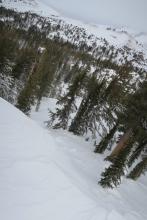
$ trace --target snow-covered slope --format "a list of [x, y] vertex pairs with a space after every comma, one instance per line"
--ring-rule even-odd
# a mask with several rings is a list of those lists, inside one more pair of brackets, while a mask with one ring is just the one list
[[12, 8], [10, 9], [18, 10], [20, 12], [24, 12], [28, 11], [36, 13], [42, 16], [56, 16], [59, 14], [56, 11], [49, 7], [41, 1], [37, 0], [2, 0], [2, 1], [1, 5], [7, 8]]
[[[90, 38], [89, 37], [90, 35], [94, 35], [97, 39], [97, 45], [101, 44], [101, 39], [106, 39], [110, 45], [113, 45], [119, 48], [124, 47], [122, 46], [127, 46], [132, 49], [139, 51], [142, 51], [146, 53], [147, 49], [147, 47], [146, 32], [143, 36], [142, 33], [137, 33], [130, 29], [124, 27], [116, 28], [105, 25], [84, 23], [78, 20], [71, 19], [64, 16], [50, 7], [46, 2], [47, 1], [35, 0], [2, 0], [2, 4], [1, 2], [0, 5], [10, 9], [13, 9], [19, 12], [27, 12], [27, 11], [38, 14], [39, 15], [48, 18], [46, 17], [55, 18], [54, 22], [65, 22], [66, 25], [73, 25], [72, 29], [76, 28], [76, 27], [84, 29], [84, 31], [89, 36], [87, 36], [89, 39], [87, 43], [91, 45], [93, 38], [94, 37]], [[61, 31], [60, 35], [66, 40], [70, 40], [63, 31], [63, 34]], [[140, 36], [141, 34], [141, 37], [137, 37]], [[80, 38], [82, 37], [81, 35]]]
[[[66, 132], [46, 130], [40, 127], [34, 122], [14, 107], [0, 98], [0, 136], [1, 140], [0, 145], [0, 219], [5, 220], [45, 220], [49, 219], [56, 220], [62, 219], [75, 220], [97, 220], [145, 220], [147, 217], [147, 212], [146, 207], [147, 199], [146, 195], [147, 189], [144, 183], [146, 178], [142, 177], [140, 182], [125, 181], [119, 189], [111, 190], [104, 190], [96, 184], [101, 171], [104, 167], [103, 158], [93, 153], [89, 143], [86, 143], [82, 138], [76, 137]], [[41, 120], [42, 105], [38, 117]]]

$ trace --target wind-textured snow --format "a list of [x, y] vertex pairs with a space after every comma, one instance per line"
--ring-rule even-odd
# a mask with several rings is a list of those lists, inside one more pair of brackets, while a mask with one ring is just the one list
[[[3, 220], [60, 220], [98, 220], [145, 220], [147, 217], [147, 212], [146, 208], [147, 198], [146, 196], [147, 188], [144, 184], [146, 179], [143, 175], [140, 182], [124, 181], [120, 188], [113, 190], [103, 190], [97, 183], [101, 172], [104, 167], [103, 157], [93, 153], [93, 148], [91, 144], [86, 142], [82, 138], [74, 136], [68, 132], [47, 130], [38, 125], [10, 104], [5, 101], [0, 99], [0, 164], [0, 219]], [[36, 115], [36, 120], [38, 114], [39, 122], [47, 109], [47, 105], [43, 104]], [[48, 104], [53, 105], [54, 100]]]

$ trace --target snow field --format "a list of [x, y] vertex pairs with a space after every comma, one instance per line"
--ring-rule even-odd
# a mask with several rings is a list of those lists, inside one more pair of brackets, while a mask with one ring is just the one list
[[[0, 99], [0, 112], [2, 117], [0, 119], [0, 132], [1, 136], [0, 153], [0, 219], [7, 220], [33, 220], [50, 219], [55, 220], [59, 219], [78, 220], [94, 220], [98, 219], [103, 220], [145, 220], [147, 215], [146, 208], [145, 209], [147, 200], [146, 195], [145, 177], [142, 177], [140, 182], [136, 182], [125, 180], [119, 188], [114, 190], [105, 190], [98, 186], [97, 182], [100, 177], [100, 174], [105, 165], [103, 157], [93, 153], [93, 146], [80, 137], [74, 136], [68, 132], [52, 130], [45, 130], [38, 125], [4, 100]], [[43, 103], [37, 115], [41, 121], [41, 113], [45, 107]]]

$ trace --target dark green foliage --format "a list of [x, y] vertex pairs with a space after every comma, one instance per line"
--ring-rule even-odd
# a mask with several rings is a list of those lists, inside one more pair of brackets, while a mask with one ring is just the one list
[[115, 157], [115, 161], [107, 168], [105, 170], [101, 175], [102, 177], [99, 183], [103, 188], [113, 188], [118, 186], [121, 182], [121, 178], [125, 173], [125, 168], [127, 159], [132, 147], [132, 143], [130, 142], [125, 149], [124, 148], [116, 159]]
[[147, 144], [147, 140], [141, 140], [141, 142], [137, 145], [135, 149], [132, 153], [132, 154], [129, 159], [128, 162], [128, 166], [131, 167], [135, 160], [138, 159], [141, 154], [145, 148]]
[[103, 139], [102, 137], [102, 139], [98, 145], [96, 147], [94, 151], [96, 153], [103, 153], [107, 148], [109, 144], [115, 133], [117, 129], [118, 124], [116, 124], [109, 132]]
[[135, 180], [137, 179], [142, 175], [140, 174], [144, 174], [147, 170], [147, 157], [146, 157], [142, 159], [142, 161], [137, 164], [127, 177], [132, 179]]
[[53, 80], [54, 74], [57, 68], [58, 60], [53, 57], [52, 57], [50, 53], [49, 48], [46, 48], [46, 50], [43, 55], [42, 53], [38, 59], [36, 70], [34, 78], [36, 81], [35, 98], [37, 99], [37, 103], [36, 110], [38, 110], [42, 97], [44, 97], [48, 95], [51, 87], [51, 84]]
[[130, 127], [137, 133], [137, 138], [146, 136], [145, 133], [146, 135], [147, 128], [146, 130], [147, 118], [147, 104], [146, 100], [147, 94], [147, 81], [142, 82], [144, 83], [140, 83], [140, 87], [134, 94], [130, 95], [127, 101], [127, 103], [124, 109], [124, 111], [119, 114], [120, 118], [120, 122], [127, 128], [131, 128]]
[[[119, 154], [113, 161], [113, 162], [102, 174], [102, 178], [99, 183], [104, 187], [110, 187], [112, 188], [117, 185], [120, 184], [122, 174], [123, 176], [124, 174], [124, 169], [128, 162], [127, 159], [130, 153], [131, 153], [129, 163], [130, 166], [134, 161], [140, 154], [144, 148], [146, 144], [146, 139], [143, 139], [146, 137], [147, 133], [147, 126], [146, 128], [147, 120], [147, 104], [146, 100], [147, 94], [147, 82], [144, 81], [140, 86], [140, 87], [137, 92], [129, 97], [129, 100], [126, 108], [123, 114], [120, 114], [119, 120], [122, 124], [124, 129], [129, 129], [130, 127], [132, 128], [133, 136], [131, 139], [132, 140]], [[144, 160], [136, 166], [129, 176], [131, 178], [135, 178], [139, 177], [144, 170], [146, 166], [146, 159], [142, 159]], [[134, 142], [135, 142], [139, 140], [143, 140], [139, 143], [141, 143], [135, 151], [131, 152]]]
[[31, 76], [27, 84], [23, 90], [21, 92], [18, 97], [17, 103], [16, 106], [18, 108], [26, 114], [30, 114], [29, 113], [31, 109], [31, 105], [35, 104], [34, 103], [34, 93], [33, 91], [35, 86], [35, 82], [34, 82], [32, 77]]
[[146, 100], [147, 94], [147, 83], [145, 80], [144, 82], [140, 84], [140, 88], [133, 94], [129, 96], [127, 104], [125, 107], [125, 110], [119, 115], [120, 117], [120, 121], [122, 128], [126, 129], [131, 128], [132, 128], [133, 133], [135, 134], [134, 141], [135, 142], [137, 147], [136, 148], [132, 153], [128, 163], [129, 166], [131, 166], [134, 161], [138, 158], [142, 151], [143, 151], [146, 144], [147, 130], [147, 104]]
[[31, 109], [31, 105], [35, 104], [34, 103], [33, 100], [30, 99], [30, 95], [26, 90], [22, 92], [19, 97], [17, 102], [16, 107], [18, 108], [26, 114], [29, 115]]
[[33, 64], [32, 62], [32, 67], [29, 74], [28, 81], [19, 96], [18, 99], [17, 107], [21, 110], [26, 113], [29, 113], [26, 111], [29, 111], [32, 104], [34, 104], [35, 98], [38, 101], [37, 106], [38, 108], [42, 97], [46, 95], [48, 92], [48, 90], [52, 80], [53, 80], [53, 74], [55, 71], [56, 65], [51, 65], [52, 60], [53, 61], [47, 48], [46, 51], [46, 52], [42, 54], [36, 54], [35, 60]]
[[[100, 95], [105, 86], [105, 81], [99, 82], [98, 81], [94, 75], [89, 79], [88, 89], [87, 93], [83, 99], [76, 115], [72, 122], [70, 128], [69, 126], [69, 131], [75, 133], [73, 134], [82, 135], [89, 129], [91, 129], [92, 131], [95, 122], [98, 116], [98, 112], [97, 109], [99, 102], [100, 101], [102, 97]], [[95, 131], [95, 126], [94, 129]]]
[[81, 88], [82, 88], [82, 85], [87, 73], [86, 70], [85, 70], [81, 72], [80, 71], [79, 69], [78, 72], [71, 85], [69, 86], [67, 94], [63, 97], [62, 97], [58, 100], [57, 104], [63, 106], [62, 108], [57, 108], [57, 109], [56, 113], [51, 113], [51, 120], [48, 125], [53, 124], [54, 120], [58, 120], [58, 124], [57, 122], [53, 127], [54, 128], [60, 128], [67, 129], [69, 117], [72, 112], [76, 111], [76, 107], [75, 102], [76, 97], [79, 93]]
[[13, 77], [19, 79], [20, 77], [24, 79], [26, 81], [31, 67], [33, 62], [34, 62], [35, 57], [36, 53], [34, 52], [37, 52], [29, 48], [26, 48], [22, 49], [19, 53], [17, 59], [16, 57], [15, 66], [13, 68], [12, 75]]

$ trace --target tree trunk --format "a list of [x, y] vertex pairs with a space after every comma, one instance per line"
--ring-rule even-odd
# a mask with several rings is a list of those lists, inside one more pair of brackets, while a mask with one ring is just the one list
[[35, 110], [37, 113], [39, 110], [39, 109], [41, 102], [41, 98], [38, 98]]
[[119, 154], [127, 145], [130, 138], [132, 134], [132, 129], [131, 129], [127, 130], [127, 131], [121, 138], [119, 142], [116, 146], [112, 152], [106, 159], [110, 161], [114, 161], [112, 160], [115, 159]]
[[96, 153], [102, 153], [107, 149], [109, 144], [113, 137], [117, 129], [118, 125], [118, 123], [116, 123], [116, 124], [109, 132], [100, 142], [97, 146], [96, 144], [96, 147], [94, 151]]

